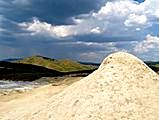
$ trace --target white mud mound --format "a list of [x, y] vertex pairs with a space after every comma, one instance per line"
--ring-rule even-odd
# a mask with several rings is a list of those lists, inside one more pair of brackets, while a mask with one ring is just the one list
[[56, 96], [51, 97], [49, 101], [47, 106], [38, 111], [35, 111], [36, 114], [30, 112], [28, 119], [45, 120], [158, 120], [159, 118], [159, 76], [154, 72], [140, 60], [134, 56], [130, 54], [122, 52], [118, 52], [110, 55], [103, 61], [98, 70], [94, 72], [80, 81], [73, 84], [67, 88], [61, 93]]

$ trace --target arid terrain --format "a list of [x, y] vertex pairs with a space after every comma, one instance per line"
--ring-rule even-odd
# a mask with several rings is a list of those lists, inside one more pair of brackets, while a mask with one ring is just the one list
[[[0, 93], [0, 113], [0, 119], [5, 120], [5, 117], [4, 119], [3, 115], [8, 117], [6, 119], [13, 120], [15, 120], [11, 118], [15, 115], [16, 110], [21, 117], [21, 115], [25, 118], [20, 118], [22, 119], [27, 119], [24, 114], [25, 114], [28, 112], [34, 113], [33, 112], [38, 110], [41, 109], [42, 105], [44, 107], [48, 105], [49, 104], [48, 102], [49, 98], [50, 98], [64, 90], [67, 87], [71, 84], [80, 80], [83, 77], [66, 77], [68, 78], [63, 78], [58, 82], [51, 83], [48, 85], [43, 86], [30, 90], [24, 92], [20, 91], [13, 91], [6, 94], [4, 93]], [[7, 114], [10, 113], [11, 113], [11, 115]]]
[[146, 64], [136, 57], [130, 54], [122, 52], [118, 52], [110, 55], [104, 59], [99, 68], [91, 74], [86, 77], [82, 79], [80, 78], [66, 79], [62, 81], [58, 84], [53, 83], [49, 85], [41, 87], [25, 93], [20, 94], [16, 94], [9, 98], [2, 97], [0, 105], [0, 119], [5, 120], [69, 120], [157, 120], [159, 117], [159, 75], [149, 68]]

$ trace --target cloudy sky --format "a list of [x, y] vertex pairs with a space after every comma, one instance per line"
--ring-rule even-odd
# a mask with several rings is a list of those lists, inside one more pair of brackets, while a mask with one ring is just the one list
[[136, 55], [142, 59], [148, 61], [159, 61], [159, 1], [157, 0], [95, 0], [0, 0], [0, 59], [12, 58], [21, 57], [25, 57], [33, 55], [41, 55], [54, 58], [68, 58], [80, 61], [99, 62], [106, 56], [110, 53], [118, 51], [126, 51], [132, 53]]

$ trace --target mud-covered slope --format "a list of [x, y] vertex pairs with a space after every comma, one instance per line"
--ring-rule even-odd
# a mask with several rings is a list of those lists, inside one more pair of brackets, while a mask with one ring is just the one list
[[118, 52], [110, 55], [103, 61], [98, 70], [97, 70], [88, 76], [81, 80], [71, 85], [58, 95], [49, 97], [46, 105], [26, 112], [28, 113], [18, 114], [17, 110], [16, 113], [12, 110], [6, 114], [8, 115], [1, 117], [7, 119], [9, 114], [12, 118], [11, 119], [15, 118], [19, 120], [22, 119], [42, 120], [46, 119], [55, 120], [157, 120], [159, 117], [159, 76], [148, 67], [140, 60], [134, 56], [130, 54], [122, 52]]

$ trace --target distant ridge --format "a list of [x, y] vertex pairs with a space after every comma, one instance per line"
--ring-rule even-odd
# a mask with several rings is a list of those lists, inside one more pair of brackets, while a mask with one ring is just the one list
[[89, 65], [85, 65], [78, 62], [67, 59], [60, 60], [52, 59], [50, 58], [37, 55], [35, 56], [33, 56], [21, 59], [7, 59], [4, 61], [0, 61], [0, 80], [6, 80], [25, 81], [33, 81], [38, 79], [42, 77], [50, 77], [67, 76], [86, 76], [91, 73], [96, 69], [97, 69], [97, 66]]
[[64, 74], [55, 70], [50, 69], [43, 67], [29, 64], [15, 63], [7, 62], [3, 61], [1, 62], [0, 63], [0, 80], [7, 80], [24, 81], [33, 81], [42, 77], [54, 77], [59, 76]]
[[6, 59], [0, 60], [0, 62], [11, 62], [19, 60], [21, 60], [21, 58], [10, 58]]
[[37, 55], [39, 56], [33, 56], [25, 58], [20, 60], [14, 61], [15, 63], [19, 63], [28, 64], [40, 66], [45, 67], [49, 69], [51, 69], [61, 72], [70, 72], [77, 71], [88, 70], [92, 70], [98, 67], [91, 65], [85, 65], [75, 61], [67, 59], [63, 59], [59, 60], [53, 59], [46, 57], [41, 56]]
[[87, 62], [78, 62], [85, 65], [90, 65], [99, 67], [100, 65], [100, 63]]

